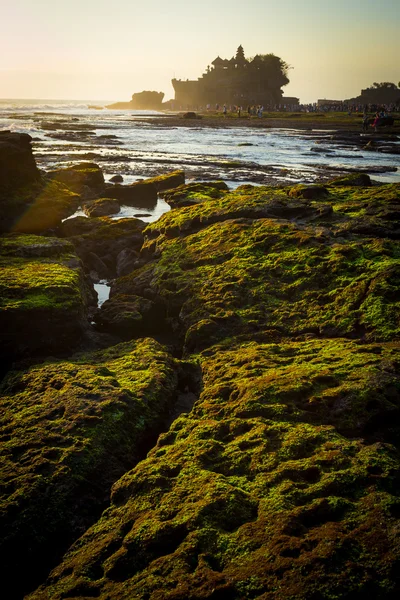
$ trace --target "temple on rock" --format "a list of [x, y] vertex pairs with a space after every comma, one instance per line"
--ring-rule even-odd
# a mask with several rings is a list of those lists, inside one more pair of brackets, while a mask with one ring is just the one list
[[[175, 92], [175, 103], [183, 108], [196, 108], [202, 106], [220, 104], [218, 105], [229, 104], [245, 106], [250, 105], [261, 105], [265, 107], [279, 105], [284, 101], [281, 88], [289, 83], [287, 73], [289, 66], [281, 59], [272, 54], [262, 55], [257, 55], [252, 59], [246, 59], [241, 44], [237, 50], [236, 55], [230, 59], [223, 59], [218, 56], [211, 64], [203, 75], [196, 80], [183, 80], [171, 79]], [[299, 102], [297, 98], [288, 98], [294, 104]]]

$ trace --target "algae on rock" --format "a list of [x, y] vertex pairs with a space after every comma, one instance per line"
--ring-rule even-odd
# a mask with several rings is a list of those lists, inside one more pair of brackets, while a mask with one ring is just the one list
[[9, 598], [18, 598], [39, 583], [68, 547], [100, 514], [107, 504], [111, 485], [141, 458], [155, 438], [174, 401], [177, 388], [177, 365], [165, 349], [153, 340], [144, 339], [111, 347], [106, 350], [80, 355], [61, 361], [52, 360], [24, 371], [9, 372], [0, 387], [2, 452], [1, 544], [1, 561], [3, 568], [3, 587], [11, 592]]

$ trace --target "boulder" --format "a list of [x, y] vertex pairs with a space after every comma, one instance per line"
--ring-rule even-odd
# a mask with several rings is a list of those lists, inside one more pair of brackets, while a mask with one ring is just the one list
[[59, 169], [48, 173], [49, 178], [66, 184], [69, 188], [78, 193], [80, 193], [85, 185], [92, 190], [96, 190], [102, 187], [104, 183], [104, 178], [102, 170], [96, 163], [85, 162], [63, 169]]
[[142, 208], [154, 208], [157, 203], [157, 187], [152, 181], [144, 181], [136, 182], [130, 185], [123, 186], [118, 184], [114, 185], [107, 185], [101, 195], [106, 198], [113, 198], [119, 201], [120, 204], [129, 205]]
[[186, 112], [182, 115], [183, 120], [184, 119], [198, 119], [203, 118], [199, 115], [197, 115], [197, 113], [190, 111]]
[[113, 199], [107, 198], [101, 198], [84, 204], [83, 209], [84, 213], [89, 217], [98, 217], [116, 214], [120, 212], [120, 205], [118, 201]]
[[229, 189], [227, 185], [224, 181], [215, 181], [213, 182], [196, 182], [180, 185], [175, 189], [167, 191], [161, 194], [164, 199], [170, 206], [175, 208], [177, 207], [188, 206], [206, 201], [207, 199], [214, 198], [221, 198]]
[[[8, 223], [8, 230], [16, 232], [38, 234], [49, 231], [53, 231], [61, 225], [62, 221], [71, 215], [78, 209], [80, 202], [80, 197], [63, 184], [56, 181], [50, 181], [35, 191], [34, 195], [30, 194], [23, 204], [20, 204], [18, 216], [14, 216], [13, 221]], [[3, 224], [7, 224], [7, 219]]]
[[123, 176], [119, 174], [112, 176], [109, 181], [115, 183], [122, 183], [123, 181]]
[[12, 133], [9, 131], [0, 131], [0, 202], [3, 197], [8, 197], [25, 186], [41, 182], [41, 176], [32, 153], [31, 143], [32, 139], [30, 135], [23, 133]]
[[21, 358], [64, 353], [80, 342], [87, 330], [87, 312], [89, 305], [96, 303], [94, 294], [85, 277], [81, 262], [75, 254], [73, 246], [68, 242], [57, 238], [10, 234], [0, 238], [0, 290], [1, 294], [0, 313], [1, 348], [0, 355], [4, 365]]
[[289, 190], [289, 196], [291, 197], [308, 199], [313, 200], [313, 199], [326, 198], [329, 194], [328, 189], [324, 186], [315, 185], [309, 186], [299, 185]]
[[130, 273], [136, 268], [139, 257], [139, 253], [135, 251], [130, 248], [125, 248], [117, 255], [116, 262], [116, 271], [117, 277], [121, 277]]
[[168, 190], [185, 184], [185, 173], [181, 169], [176, 171], [162, 175], [146, 180], [146, 182], [154, 183], [158, 192]]
[[370, 178], [367, 174], [363, 173], [356, 173], [354, 174], [350, 174], [342, 177], [336, 178], [328, 182], [327, 185], [332, 186], [345, 187], [349, 186], [366, 187], [373, 186]]

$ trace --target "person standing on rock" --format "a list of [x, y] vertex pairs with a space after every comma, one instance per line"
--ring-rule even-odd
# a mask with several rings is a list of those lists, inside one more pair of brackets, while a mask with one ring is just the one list
[[363, 131], [368, 131], [369, 118], [367, 114], [365, 113], [364, 112], [362, 123]]
[[223, 106], [223, 115], [226, 116], [227, 112], [227, 108], [225, 103]]

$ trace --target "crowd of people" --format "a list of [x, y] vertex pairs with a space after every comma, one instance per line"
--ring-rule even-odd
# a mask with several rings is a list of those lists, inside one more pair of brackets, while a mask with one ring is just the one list
[[220, 104], [202, 106], [184, 107], [180, 106], [178, 110], [193, 110], [202, 112], [205, 108], [207, 112], [214, 112], [226, 114], [233, 113], [239, 116], [255, 116], [262, 117], [263, 112], [290, 112], [313, 113], [344, 112], [350, 115], [355, 114], [363, 115], [369, 113], [375, 114], [378, 112], [385, 111], [386, 115], [400, 112], [400, 103], [383, 105], [371, 104], [351, 104], [343, 102], [344, 103], [323, 104], [319, 103], [301, 104], [280, 104], [254, 105], [249, 105], [245, 107], [241, 105], [227, 104], [220, 105]]

